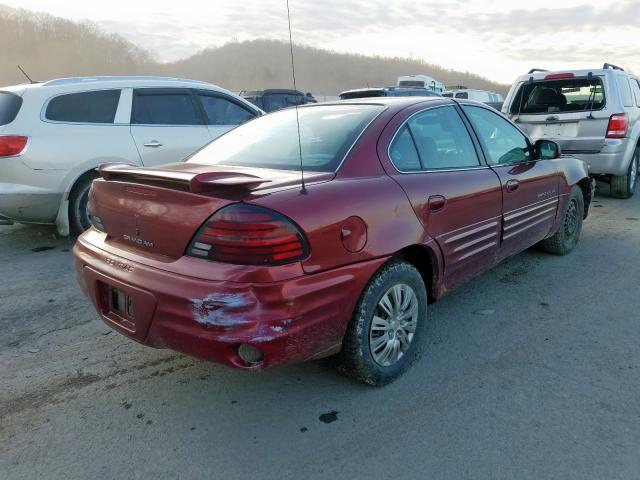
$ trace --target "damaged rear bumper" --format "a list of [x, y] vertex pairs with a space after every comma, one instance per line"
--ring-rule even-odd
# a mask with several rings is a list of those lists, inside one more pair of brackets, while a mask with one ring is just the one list
[[[201, 279], [156, 268], [114, 255], [89, 243], [82, 235], [74, 248], [78, 281], [105, 322], [119, 332], [145, 345], [176, 350], [192, 356], [245, 369], [258, 369], [323, 357], [339, 351], [346, 327], [362, 290], [373, 274], [386, 259], [377, 259], [318, 273], [272, 282], [238, 282]], [[265, 358], [258, 364], [248, 364], [237, 354], [241, 344], [249, 344], [260, 349]], [[131, 304], [131, 313], [114, 308], [112, 296], [114, 291], [122, 293]], [[215, 269], [217, 264], [212, 261], [211, 268]]]

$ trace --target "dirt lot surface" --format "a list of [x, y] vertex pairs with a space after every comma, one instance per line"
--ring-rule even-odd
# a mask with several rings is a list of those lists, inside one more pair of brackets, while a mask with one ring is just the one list
[[617, 200], [599, 194], [575, 253], [563, 258], [529, 250], [467, 284], [430, 308], [429, 343], [423, 358], [399, 381], [380, 390], [357, 385], [335, 373], [326, 360], [256, 374], [237, 371], [170, 352], [145, 348], [117, 334], [102, 323], [75, 283], [69, 239], [56, 238], [52, 227], [0, 226], [0, 479], [289, 479], [342, 478], [517, 479], [639, 479], [640, 475], [640, 319], [638, 308], [640, 281], [640, 195], [630, 200]]

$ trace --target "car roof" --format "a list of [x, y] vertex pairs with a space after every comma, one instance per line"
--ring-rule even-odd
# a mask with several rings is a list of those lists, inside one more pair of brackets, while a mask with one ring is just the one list
[[77, 91], [107, 88], [134, 88], [138, 87], [157, 88], [197, 88], [230, 93], [228, 90], [203, 81], [171, 77], [149, 76], [96, 76], [92, 77], [74, 77], [53, 79], [45, 82], [38, 82], [7, 87], [3, 87], [3, 90], [35, 90], [44, 89], [54, 91]]
[[286, 94], [305, 95], [304, 93], [298, 90], [290, 89], [265, 89], [263, 90], [253, 90], [241, 91], [241, 95], [253, 96], [257, 96], [267, 94], [274, 94], [272, 93], [281, 94]]
[[319, 106], [333, 106], [356, 105], [381, 105], [393, 110], [398, 111], [410, 106], [421, 103], [446, 104], [453, 104], [457, 103], [453, 99], [439, 96], [424, 96], [416, 97], [412, 96], [406, 97], [396, 97], [386, 96], [384, 97], [375, 97], [359, 98], [309, 104], [299, 106], [298, 108], [316, 108]]
[[534, 81], [544, 80], [546, 76], [566, 73], [570, 73], [577, 77], [587, 77], [589, 74], [603, 76], [603, 75], [620, 74], [628, 75], [633, 77], [633, 75], [628, 72], [621, 70], [608, 68], [606, 69], [600, 68], [588, 69], [569, 69], [550, 71], [537, 71], [521, 75], [518, 77], [517, 81], [527, 80], [532, 77]]

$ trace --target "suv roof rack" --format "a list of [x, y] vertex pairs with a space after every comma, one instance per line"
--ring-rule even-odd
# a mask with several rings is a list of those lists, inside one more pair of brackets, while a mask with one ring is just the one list
[[613, 64], [608, 63], [604, 63], [603, 67], [601, 68], [606, 69], [613, 69], [617, 70], [624, 71], [624, 69], [620, 67]]
[[43, 86], [65, 85], [81, 83], [86, 83], [106, 81], [181, 81], [206, 84], [207, 82], [196, 80], [185, 79], [172, 77], [154, 76], [95, 76], [91, 77], [74, 77], [60, 78], [47, 81]]
[[468, 87], [463, 85], [449, 85], [444, 87], [448, 90], [464, 90], [468, 89]]
[[531, 74], [537, 72], [548, 72], [548, 70], [546, 69], [533, 68], [526, 74]]

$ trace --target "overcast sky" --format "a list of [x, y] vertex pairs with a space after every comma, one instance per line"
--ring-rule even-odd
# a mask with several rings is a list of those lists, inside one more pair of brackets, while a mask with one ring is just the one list
[[[640, 73], [640, 0], [511, 0], [349, 0], [290, 0], [294, 42], [337, 51], [419, 58], [449, 68], [473, 72], [504, 83], [511, 83], [515, 77], [533, 67], [552, 69], [601, 66], [604, 60]], [[159, 60], [168, 61], [186, 57], [205, 47], [221, 45], [231, 40], [248, 40], [258, 38], [288, 39], [285, 0], [211, 0], [207, 1], [189, 0], [86, 0], [82, 2], [70, 0], [0, 0], [11, 6], [46, 12], [75, 20], [87, 19], [99, 25], [104, 31], [117, 33], [149, 51]]]

